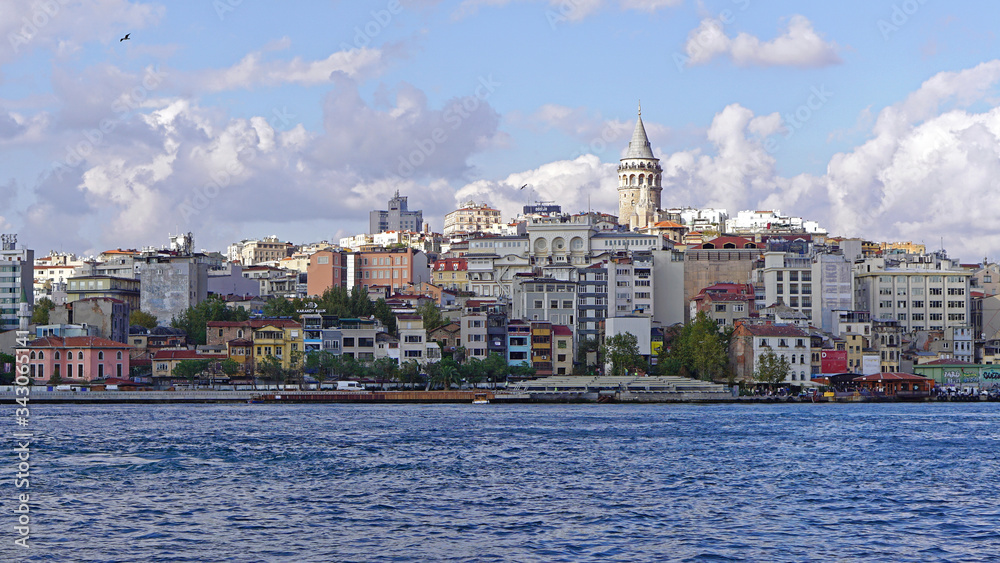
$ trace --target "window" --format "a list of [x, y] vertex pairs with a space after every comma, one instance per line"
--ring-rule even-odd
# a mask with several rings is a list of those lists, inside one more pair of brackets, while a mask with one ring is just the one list
[[120, 351], [118, 351], [116, 355], [116, 359], [119, 360], [123, 359], [122, 358], [122, 352]]
[[61, 359], [60, 352], [57, 350], [54, 354], [54, 359], [57, 360]]
[[799, 279], [798, 272], [796, 271], [790, 271], [789, 274], [789, 281], [798, 281]]
[[897, 303], [897, 307], [900, 308], [906, 308], [906, 301], [898, 301]]
[[930, 308], [942, 308], [942, 301], [930, 301], [929, 304]]
[[559, 309], [558, 300], [550, 300], [550, 309]]
[[571, 309], [573, 308], [573, 304], [571, 300], [563, 300], [562, 303], [562, 308], [565, 309]]
[[912, 307], [917, 308], [922, 308], [924, 307], [924, 303], [922, 300], [912, 301]]
[[559, 340], [557, 343], [557, 348], [562, 349], [568, 348], [567, 347], [567, 342], [564, 340]]
[[777, 273], [776, 271], [776, 280], [779, 282], [783, 281], [783, 273], [782, 271], [778, 271]]
[[715, 312], [725, 312], [726, 310], [726, 305], [724, 304], [716, 304], [715, 307]]
[[534, 307], [532, 308], [539, 309], [543, 308], [543, 301], [541, 300], [534, 300]]
[[101, 350], [98, 354], [98, 360], [104, 360], [104, 352], [102, 351]]
[[940, 288], [930, 288], [929, 290], [929, 294], [932, 295], [942, 295], [942, 289]]

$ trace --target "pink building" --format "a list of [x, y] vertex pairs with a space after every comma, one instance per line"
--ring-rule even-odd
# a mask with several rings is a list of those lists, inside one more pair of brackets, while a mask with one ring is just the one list
[[29, 341], [25, 352], [20, 352], [16, 355], [18, 368], [23, 364], [29, 365], [29, 376], [36, 380], [45, 381], [57, 375], [64, 380], [81, 380], [90, 381], [112, 377], [123, 379], [129, 379], [130, 362], [129, 353], [131, 346], [105, 338], [89, 336], [71, 337], [62, 337], [51, 336]]

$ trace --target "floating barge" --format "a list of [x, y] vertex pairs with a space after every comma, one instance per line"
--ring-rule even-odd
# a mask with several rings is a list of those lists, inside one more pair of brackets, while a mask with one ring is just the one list
[[476, 399], [491, 401], [495, 399], [494, 393], [478, 391], [397, 391], [343, 392], [331, 391], [327, 392], [279, 392], [260, 394], [250, 400], [254, 403], [473, 403]]

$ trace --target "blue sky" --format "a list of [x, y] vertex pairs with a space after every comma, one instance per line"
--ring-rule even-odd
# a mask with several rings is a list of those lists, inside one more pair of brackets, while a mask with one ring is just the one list
[[[834, 234], [940, 243], [967, 261], [996, 256], [1000, 156], [996, 6], [922, 1], [814, 3], [748, 0], [418, 0], [278, 3], [231, 0], [162, 3], [116, 0], [43, 2], [0, 1], [0, 226], [41, 253], [53, 248], [89, 254], [108, 248], [164, 244], [168, 232], [194, 231], [198, 247], [217, 250], [236, 239], [274, 234], [299, 243], [329, 239], [366, 230], [368, 210], [378, 208], [398, 188], [438, 231], [444, 214], [468, 199], [487, 201], [512, 216], [530, 198], [559, 201], [568, 212], [593, 207], [615, 212], [615, 168], [633, 127], [638, 102], [655, 151], [665, 168], [664, 205], [725, 207], [730, 212], [765, 207], [817, 220]], [[530, 197], [516, 189], [526, 182], [533, 187]]]

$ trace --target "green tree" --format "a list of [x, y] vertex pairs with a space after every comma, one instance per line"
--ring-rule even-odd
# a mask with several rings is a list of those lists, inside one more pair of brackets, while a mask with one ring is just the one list
[[49, 315], [51, 310], [54, 309], [55, 305], [49, 298], [43, 296], [34, 307], [31, 319], [31, 324], [36, 324], [45, 325], [49, 324]]
[[429, 381], [427, 385], [441, 386], [443, 390], [449, 390], [453, 384], [460, 384], [461, 377], [460, 368], [457, 362], [450, 358], [446, 358], [438, 362], [427, 367], [435, 366], [434, 375]]
[[276, 383], [282, 382], [286, 375], [285, 370], [282, 368], [280, 360], [272, 355], [269, 355], [258, 361], [256, 367], [257, 371], [264, 380]]
[[[9, 354], [0, 353], [0, 385], [9, 385], [13, 384], [16, 376], [16, 360], [14, 356]], [[7, 368], [9, 365], [9, 371]]]
[[598, 367], [595, 354], [595, 362], [591, 363], [587, 357], [599, 351], [599, 342], [594, 338], [584, 338], [579, 343], [577, 351], [577, 359], [574, 363], [574, 374], [579, 375], [595, 374]]
[[448, 323], [442, 316], [440, 310], [433, 301], [428, 300], [422, 303], [417, 307], [416, 311], [422, 318], [425, 330], [430, 332]]
[[788, 359], [769, 350], [757, 357], [754, 375], [755, 380], [773, 387], [781, 384], [787, 379], [791, 372], [791, 368]]
[[231, 379], [237, 374], [242, 371], [242, 366], [237, 362], [231, 358], [227, 358], [220, 363], [220, 369], [225, 375]]
[[397, 361], [388, 357], [382, 357], [373, 361], [370, 366], [370, 370], [374, 378], [382, 381], [383, 389], [385, 380], [396, 381], [399, 377], [400, 369]]
[[720, 331], [719, 326], [701, 311], [696, 317], [678, 330], [673, 328], [665, 336], [664, 346], [658, 357], [660, 373], [666, 375], [680, 375], [707, 380], [711, 380], [721, 377], [726, 373], [728, 362], [728, 347], [733, 331], [733, 327], [725, 327]]
[[171, 321], [171, 326], [184, 330], [190, 343], [202, 345], [207, 344], [207, 323], [213, 321], [244, 321], [249, 319], [249, 313], [243, 308], [229, 308], [224, 301], [214, 295], [182, 312], [179, 317], [174, 317]]
[[273, 297], [266, 302], [263, 308], [263, 312], [266, 317], [290, 317], [298, 320], [299, 315], [298, 311], [302, 305], [301, 300], [297, 299], [289, 300], [283, 297]]
[[63, 380], [62, 376], [58, 372], [54, 372], [50, 377], [48, 381], [48, 385], [52, 385], [53, 386], [62, 384]]
[[135, 310], [131, 311], [129, 321], [130, 326], [135, 325], [142, 326], [148, 329], [153, 329], [158, 325], [156, 316], [142, 311], [138, 309]]
[[397, 335], [397, 323], [396, 318], [391, 309], [384, 298], [380, 298], [374, 303], [373, 312], [374, 316], [382, 323], [390, 334]]
[[181, 360], [176, 364], [172, 370], [172, 376], [186, 379], [193, 384], [197, 377], [201, 375], [209, 368], [210, 360]]
[[494, 389], [501, 378], [505, 380], [509, 372], [509, 367], [506, 360], [502, 354], [496, 352], [492, 352], [487, 357], [483, 364], [487, 380], [492, 382]]
[[408, 384], [411, 389], [413, 388], [414, 384], [420, 381], [421, 367], [419, 363], [415, 360], [411, 360], [404, 362], [399, 371], [400, 381]]
[[601, 348], [601, 354], [611, 365], [611, 375], [625, 375], [629, 370], [633, 372], [644, 364], [638, 349], [638, 338], [632, 333], [620, 333], [606, 339], [605, 343]]
[[333, 315], [343, 318], [351, 317], [350, 300], [350, 296], [348, 291], [345, 287], [335, 286], [327, 289], [319, 298], [314, 301], [317, 303], [317, 309], [329, 315]]
[[531, 378], [535, 376], [537, 370], [526, 361], [522, 361], [519, 365], [509, 366], [509, 374], [512, 376], [523, 379]]
[[477, 358], [471, 358], [460, 366], [460, 374], [462, 378], [474, 387], [487, 378], [487, 371], [484, 360]]
[[352, 316], [357, 318], [373, 316], [375, 309], [375, 305], [371, 300], [367, 289], [363, 286], [355, 286], [350, 293], [350, 308]]

